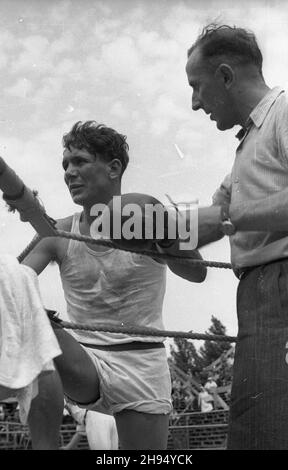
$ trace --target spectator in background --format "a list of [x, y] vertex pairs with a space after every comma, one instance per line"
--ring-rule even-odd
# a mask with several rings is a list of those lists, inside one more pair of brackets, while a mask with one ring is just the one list
[[0, 405], [0, 421], [4, 421], [5, 419], [5, 411], [3, 405]]
[[209, 376], [206, 383], [204, 387], [207, 391], [209, 393], [213, 395], [215, 392], [217, 388], [217, 384], [215, 380], [214, 380], [212, 376]]
[[213, 410], [213, 406], [211, 402], [212, 402], [213, 398], [203, 386], [202, 385], [201, 390], [198, 396], [198, 404], [201, 411], [202, 412], [209, 412]]
[[74, 423], [75, 420], [72, 417], [70, 413], [65, 405], [65, 399], [64, 402], [64, 407], [63, 411], [62, 424], [69, 424]]
[[87, 437], [86, 432], [86, 426], [85, 424], [86, 420], [87, 410], [78, 408], [78, 410], [70, 410], [68, 411], [66, 406], [63, 408], [66, 409], [69, 414], [70, 412], [76, 422], [76, 430], [69, 443], [62, 447], [60, 448], [63, 450], [76, 450], [80, 442], [82, 437]]
[[215, 395], [217, 388], [217, 384], [213, 377], [211, 376], [209, 376], [205, 385], [204, 386], [205, 390], [207, 391], [211, 398], [211, 402], [212, 408], [215, 408]]
[[180, 381], [176, 379], [172, 381], [172, 390], [171, 395], [173, 406], [173, 408], [177, 410], [181, 408], [181, 400], [183, 396], [183, 392], [182, 387]]

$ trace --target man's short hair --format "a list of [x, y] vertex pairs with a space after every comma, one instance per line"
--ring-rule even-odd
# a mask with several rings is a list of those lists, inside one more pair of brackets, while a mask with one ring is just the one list
[[80, 149], [85, 149], [93, 155], [98, 156], [105, 161], [109, 162], [115, 159], [121, 160], [122, 168], [121, 177], [127, 166], [129, 161], [129, 157], [128, 153], [129, 147], [126, 141], [126, 136], [119, 133], [113, 129], [101, 124], [99, 124], [95, 121], [85, 121], [87, 122], [78, 121], [73, 126], [71, 130], [63, 136], [63, 147], [71, 150], [71, 146]]
[[203, 57], [213, 65], [219, 64], [219, 59], [223, 61], [223, 58], [230, 59], [232, 63], [245, 65], [250, 64], [255, 65], [262, 77], [262, 68], [263, 58], [255, 37], [254, 33], [244, 29], [234, 26], [211, 24], [205, 26], [195, 42], [188, 50], [188, 59], [195, 48], [199, 48]]

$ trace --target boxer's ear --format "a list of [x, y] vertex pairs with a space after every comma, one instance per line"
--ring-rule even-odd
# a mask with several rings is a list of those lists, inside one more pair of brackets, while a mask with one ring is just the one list
[[110, 179], [120, 178], [122, 173], [122, 164], [120, 160], [116, 158], [115, 158], [108, 163], [109, 170], [108, 171]]

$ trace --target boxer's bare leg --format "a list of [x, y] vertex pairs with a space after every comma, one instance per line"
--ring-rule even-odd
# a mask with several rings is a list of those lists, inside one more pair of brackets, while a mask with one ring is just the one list
[[53, 359], [62, 381], [64, 393], [74, 401], [83, 404], [94, 402], [99, 398], [99, 380], [96, 368], [90, 356], [76, 340], [73, 336], [61, 328], [56, 328], [52, 325], [63, 354]]
[[59, 436], [60, 426], [62, 422], [64, 399], [63, 391], [71, 399], [82, 404], [89, 403], [95, 401], [99, 398], [99, 381], [95, 367], [90, 357], [74, 338], [64, 330], [60, 328], [55, 328], [54, 330], [63, 354], [54, 359], [57, 371], [49, 374], [41, 374], [39, 378], [39, 393], [32, 402], [28, 420], [33, 449], [57, 449], [59, 446]]
[[115, 417], [119, 438], [120, 448], [122, 450], [147, 450], [160, 449], [165, 450], [167, 447], [168, 434], [169, 418], [169, 414], [153, 414], [143, 413], [132, 410], [124, 410], [114, 415]]
[[63, 390], [61, 381], [58, 372], [54, 372], [41, 374], [38, 378], [38, 394], [32, 401], [28, 417], [28, 423], [30, 431], [30, 435], [32, 442], [32, 448], [35, 450], [51, 450], [59, 448], [59, 432], [62, 421], [64, 402]]

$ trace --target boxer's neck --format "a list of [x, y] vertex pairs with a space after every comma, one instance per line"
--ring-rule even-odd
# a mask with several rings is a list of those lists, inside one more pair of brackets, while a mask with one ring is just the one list
[[95, 201], [92, 205], [90, 204], [86, 206], [83, 206], [83, 211], [81, 215], [81, 223], [83, 227], [90, 227], [90, 226], [95, 219], [95, 216], [91, 216], [91, 210], [94, 205], [99, 204], [103, 204], [107, 205], [111, 199], [115, 196], [120, 196], [121, 194], [121, 189], [120, 187], [116, 189], [118, 190], [114, 190], [112, 194], [104, 194], [106, 195], [101, 198], [101, 200]]

